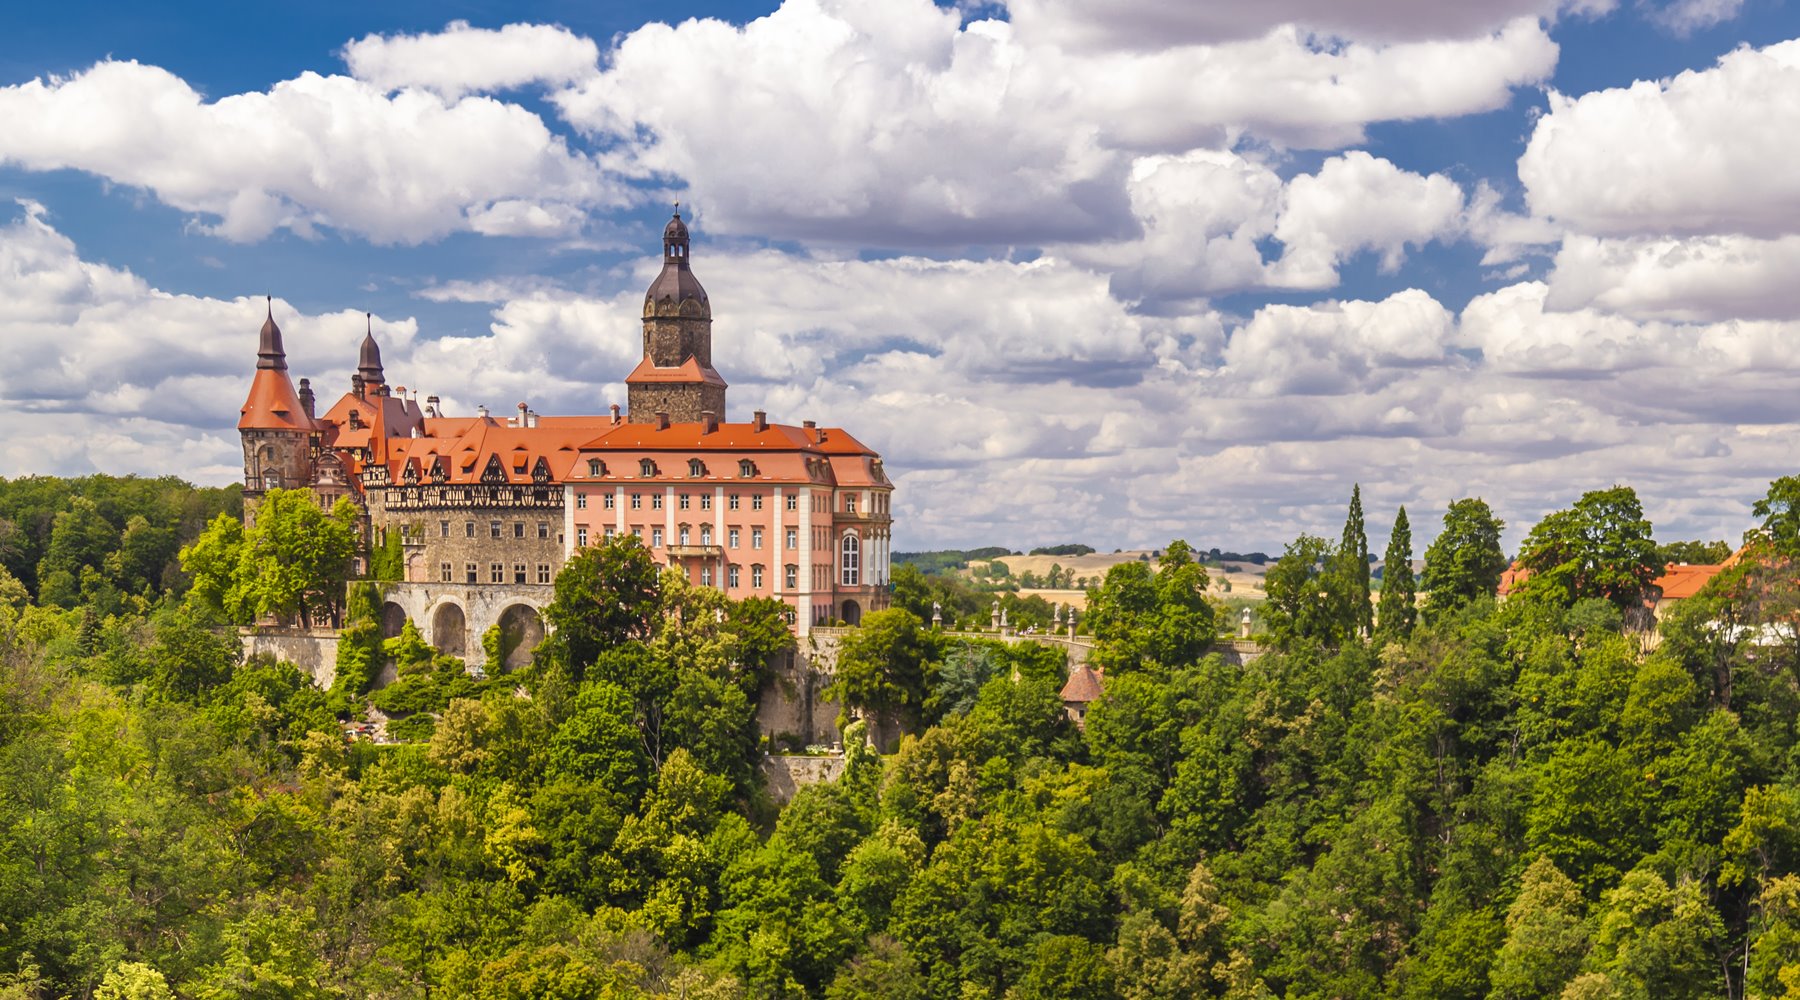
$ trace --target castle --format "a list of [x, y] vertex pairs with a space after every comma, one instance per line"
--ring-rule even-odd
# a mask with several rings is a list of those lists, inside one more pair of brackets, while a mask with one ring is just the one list
[[770, 596], [789, 605], [789, 620], [799, 637], [826, 620], [856, 621], [888, 603], [892, 489], [879, 455], [840, 428], [770, 423], [762, 410], [741, 424], [726, 421], [726, 383], [713, 366], [710, 302], [689, 264], [690, 232], [677, 212], [664, 229], [662, 268], [644, 297], [642, 359], [627, 378], [627, 410], [596, 416], [540, 416], [522, 402], [513, 416], [445, 416], [435, 395], [421, 403], [403, 387], [390, 388], [372, 332], [365, 336], [350, 390], [320, 416], [309, 379], [293, 383], [272, 308], [261, 330], [255, 375], [238, 424], [243, 443], [246, 518], [252, 520], [267, 489], [310, 487], [324, 506], [346, 497], [360, 507], [371, 547], [400, 540], [405, 580], [384, 585], [383, 630], [394, 635], [409, 617], [442, 652], [470, 656], [489, 626], [500, 625], [520, 658], [536, 644], [555, 576], [566, 559], [583, 547], [626, 532], [641, 539], [657, 561], [731, 597]]

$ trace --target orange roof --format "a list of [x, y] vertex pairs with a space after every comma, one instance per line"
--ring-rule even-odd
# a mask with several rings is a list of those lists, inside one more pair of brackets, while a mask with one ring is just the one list
[[1507, 596], [1518, 589], [1531, 575], [1529, 570], [1521, 566], [1519, 562], [1515, 561], [1501, 574], [1497, 588], [1497, 596], [1502, 598]]
[[1088, 704], [1100, 699], [1104, 680], [1103, 673], [1082, 664], [1072, 669], [1068, 680], [1060, 693], [1061, 701], [1078, 704]]
[[1658, 590], [1663, 600], [1691, 598], [1729, 564], [1672, 564], [1666, 568], [1665, 572], [1651, 583]]
[[666, 368], [653, 365], [649, 358], [644, 358], [625, 380], [627, 384], [638, 383], [703, 383], [724, 387], [728, 385], [711, 366], [702, 367], [695, 358], [690, 357], [676, 367]]
[[310, 431], [315, 429], [314, 421], [306, 416], [295, 389], [285, 370], [269, 368], [257, 368], [250, 392], [240, 412], [239, 429], [270, 429]]

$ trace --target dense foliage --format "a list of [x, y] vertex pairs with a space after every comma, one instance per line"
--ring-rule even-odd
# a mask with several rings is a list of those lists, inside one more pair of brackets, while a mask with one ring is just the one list
[[[336, 701], [281, 663], [241, 662], [200, 596], [133, 614], [0, 601], [0, 997], [951, 998], [1657, 998], [1785, 996], [1800, 988], [1800, 602], [1800, 520], [1774, 488], [1739, 562], [1649, 633], [1628, 620], [1644, 536], [1635, 496], [1611, 490], [1535, 533], [1549, 582], [1504, 601], [1463, 593], [1460, 573], [1494, 574], [1480, 517], [1468, 518], [1465, 557], [1436, 577], [1430, 614], [1407, 630], [1377, 619], [1369, 631], [1349, 545], [1302, 537], [1271, 570], [1272, 648], [1242, 666], [1211, 651], [1218, 613], [1193, 552], [1174, 542], [1159, 563], [1115, 566], [1091, 597], [1106, 693], [1076, 728], [1057, 695], [1066, 668], [1051, 647], [946, 639], [906, 606], [871, 614], [843, 639], [834, 686], [850, 710], [907, 735], [881, 757], [850, 726], [842, 776], [773, 809], [759, 786], [750, 710], [781, 644], [780, 609], [690, 586], [623, 539], [575, 559], [558, 590], [554, 635], [526, 671], [449, 696], [421, 741], [392, 747], [343, 740]], [[404, 679], [382, 691], [459, 683], [464, 674], [407, 628], [396, 639], [356, 638], [348, 655], [393, 658]], [[1390, 564], [1404, 563], [1411, 540], [1389, 540]], [[368, 617], [365, 593], [352, 599], [352, 623]]]

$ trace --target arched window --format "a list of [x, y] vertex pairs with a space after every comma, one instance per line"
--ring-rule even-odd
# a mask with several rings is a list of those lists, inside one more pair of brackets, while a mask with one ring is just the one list
[[703, 461], [696, 458], [689, 461], [689, 476], [692, 478], [699, 478], [706, 475], [706, 468]]
[[739, 474], [741, 478], [753, 478], [756, 474], [756, 470], [754, 462], [747, 459], [739, 461]]
[[860, 540], [854, 532], [847, 532], [843, 537], [841, 551], [841, 578], [843, 586], [858, 586], [860, 579]]
[[599, 477], [603, 475], [605, 470], [604, 463], [599, 459], [590, 459], [588, 462], [588, 473], [590, 477]]
[[648, 478], [656, 475], [656, 466], [653, 460], [645, 458], [640, 460], [640, 476]]
[[690, 530], [688, 525], [684, 524], [679, 526], [678, 532], [679, 544], [686, 547], [690, 542]]

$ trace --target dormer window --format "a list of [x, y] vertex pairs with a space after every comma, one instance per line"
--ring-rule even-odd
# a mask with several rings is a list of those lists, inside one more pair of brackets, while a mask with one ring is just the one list
[[739, 461], [739, 474], [740, 478], [753, 478], [756, 474], [755, 462], [747, 459]]
[[657, 473], [657, 469], [654, 461], [647, 458], [640, 460], [640, 477], [654, 477]]
[[699, 478], [706, 475], [706, 468], [703, 461], [697, 458], [689, 460], [688, 467], [688, 475], [692, 478]]
[[599, 459], [590, 459], [588, 462], [588, 473], [589, 477], [602, 477], [605, 473], [605, 467], [603, 462]]

